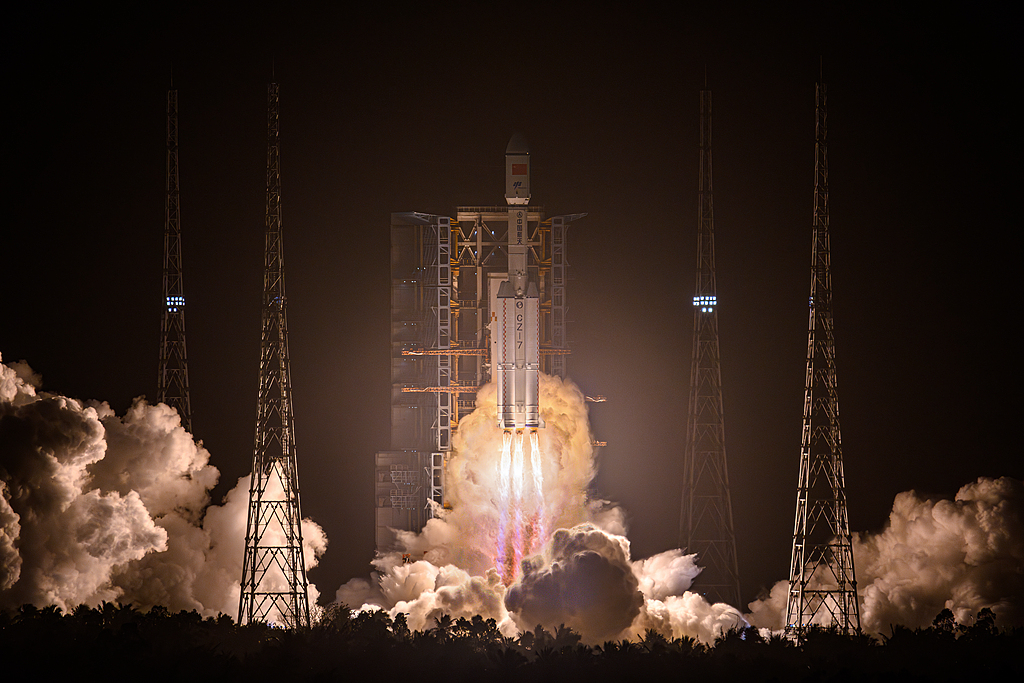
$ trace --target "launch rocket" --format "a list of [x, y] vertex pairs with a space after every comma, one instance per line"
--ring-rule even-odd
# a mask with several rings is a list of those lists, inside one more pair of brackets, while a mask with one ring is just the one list
[[528, 236], [528, 206], [530, 198], [530, 165], [529, 150], [524, 138], [517, 133], [510, 140], [506, 149], [506, 199], [508, 206], [508, 280], [500, 283], [497, 296], [497, 304], [492, 314], [492, 367], [496, 369], [498, 387], [497, 410], [498, 426], [507, 431], [535, 430], [544, 426], [539, 409], [540, 333], [539, 296], [537, 284], [529, 281], [527, 268]]

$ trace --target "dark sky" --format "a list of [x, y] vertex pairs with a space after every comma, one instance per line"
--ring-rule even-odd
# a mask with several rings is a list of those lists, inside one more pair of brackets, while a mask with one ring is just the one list
[[164, 210], [165, 98], [171, 67], [179, 94], [181, 195], [189, 364], [195, 428], [228, 486], [249, 471], [255, 418], [265, 198], [266, 86], [273, 70], [281, 92], [282, 180], [291, 354], [304, 513], [325, 526], [330, 550], [311, 577], [329, 597], [343, 580], [366, 573], [373, 552], [372, 463], [389, 441], [389, 213], [410, 210], [453, 215], [456, 205], [503, 203], [503, 147], [516, 130], [531, 142], [534, 201], [550, 214], [588, 212], [570, 231], [570, 376], [587, 392], [609, 397], [591, 410], [596, 438], [606, 440], [594, 492], [628, 509], [634, 556], [646, 556], [676, 545], [691, 345], [697, 196], [698, 92], [705, 78], [714, 95], [714, 197], [726, 435], [744, 600], [787, 575], [798, 461], [806, 339], [813, 179], [814, 84], [822, 64], [829, 87], [829, 168], [838, 379], [851, 527], [878, 531], [900, 490], [949, 495], [978, 476], [1024, 476], [1015, 426], [1019, 423], [1018, 300], [1020, 136], [1012, 101], [1021, 57], [1009, 14], [984, 5], [958, 15], [934, 6], [924, 15], [890, 7], [849, 12], [826, 2], [784, 12], [767, 6], [663, 14], [638, 3], [607, 12], [579, 2], [557, 11], [524, 6], [501, 13], [470, 4], [440, 14], [393, 5], [379, 12], [195, 8], [186, 2], [155, 11], [30, 9], [9, 17], [4, 45], [3, 239], [0, 248], [0, 349], [5, 361], [28, 360], [50, 391], [107, 401], [121, 413], [136, 395], [155, 396]]

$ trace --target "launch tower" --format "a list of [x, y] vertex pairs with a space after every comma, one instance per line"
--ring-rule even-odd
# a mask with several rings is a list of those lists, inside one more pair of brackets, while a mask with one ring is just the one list
[[163, 273], [163, 305], [161, 319], [161, 337], [157, 400], [177, 410], [183, 427], [188, 431], [192, 431], [185, 335], [185, 301], [183, 292], [182, 262], [179, 205], [177, 92], [173, 87], [167, 92], [167, 154], [165, 219]]
[[267, 200], [261, 354], [257, 419], [238, 619], [238, 623], [273, 622], [292, 628], [309, 627], [310, 620], [304, 560], [288, 347], [281, 207], [278, 84], [269, 85]]
[[684, 481], [681, 506], [680, 545], [688, 552], [697, 553], [697, 561], [704, 569], [694, 582], [694, 588], [711, 601], [740, 606], [740, 597], [736, 548], [726, 460], [716, 294], [713, 212], [711, 136], [711, 92], [703, 89], [700, 94], [700, 159], [696, 286], [694, 298], [694, 329], [689, 410], [684, 458]]
[[[510, 279], [509, 244], [510, 217], [516, 213], [506, 206], [459, 206], [455, 218], [412, 212], [391, 214], [391, 319], [392, 397], [390, 450], [377, 452], [375, 459], [376, 544], [379, 551], [392, 550], [395, 530], [419, 531], [432, 515], [433, 506], [446, 506], [444, 466], [451, 453], [451, 437], [460, 420], [475, 409], [477, 388], [491, 381], [493, 368], [488, 327], [498, 304], [499, 286]], [[524, 215], [525, 279], [537, 285], [540, 337], [540, 371], [564, 378], [568, 351], [566, 332], [567, 232], [570, 224], [586, 214], [546, 217], [541, 205], [516, 205]]]
[[848, 633], [860, 632], [860, 620], [845, 491], [836, 380], [829, 237], [828, 195], [826, 89], [822, 82], [816, 88], [815, 175], [809, 323], [801, 449], [787, 606], [787, 632], [798, 640], [810, 625], [834, 626]]

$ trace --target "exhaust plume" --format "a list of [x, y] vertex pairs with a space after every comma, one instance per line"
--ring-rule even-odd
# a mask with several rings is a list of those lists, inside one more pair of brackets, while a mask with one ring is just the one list
[[[622, 510], [606, 501], [588, 499], [587, 490], [596, 470], [586, 406], [582, 393], [569, 381], [540, 375], [540, 403], [545, 426], [527, 446], [511, 443], [497, 427], [495, 385], [488, 385], [478, 392], [476, 410], [461, 421], [453, 442], [456, 453], [446, 471], [450, 509], [438, 510], [420, 533], [397, 531], [398, 549], [375, 558], [372, 580], [354, 579], [340, 588], [335, 599], [353, 607], [385, 609], [393, 616], [404, 612], [412, 629], [429, 629], [440, 615], [493, 618], [503, 634], [511, 636], [540, 625], [551, 631], [563, 624], [575, 629], [587, 644], [640, 636], [651, 628], [670, 638], [689, 636], [710, 644], [727, 629], [747, 625], [736, 608], [711, 604], [687, 590], [699, 572], [693, 556], [676, 549], [639, 562], [631, 561]], [[516, 514], [527, 533], [509, 545], [504, 542], [516, 525]], [[508, 567], [508, 546], [520, 562]], [[522, 507], [509, 507], [509, 501], [522, 501]]]

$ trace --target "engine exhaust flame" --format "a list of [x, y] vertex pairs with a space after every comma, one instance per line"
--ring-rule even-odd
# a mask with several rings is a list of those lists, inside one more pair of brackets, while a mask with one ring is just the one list
[[529, 467], [527, 469], [526, 430], [503, 430], [498, 477], [499, 481], [497, 506], [499, 514], [498, 531], [495, 548], [494, 565], [499, 568], [502, 583], [507, 586], [516, 580], [521, 561], [537, 550], [545, 538], [544, 499], [543, 454], [537, 429], [529, 429]]

